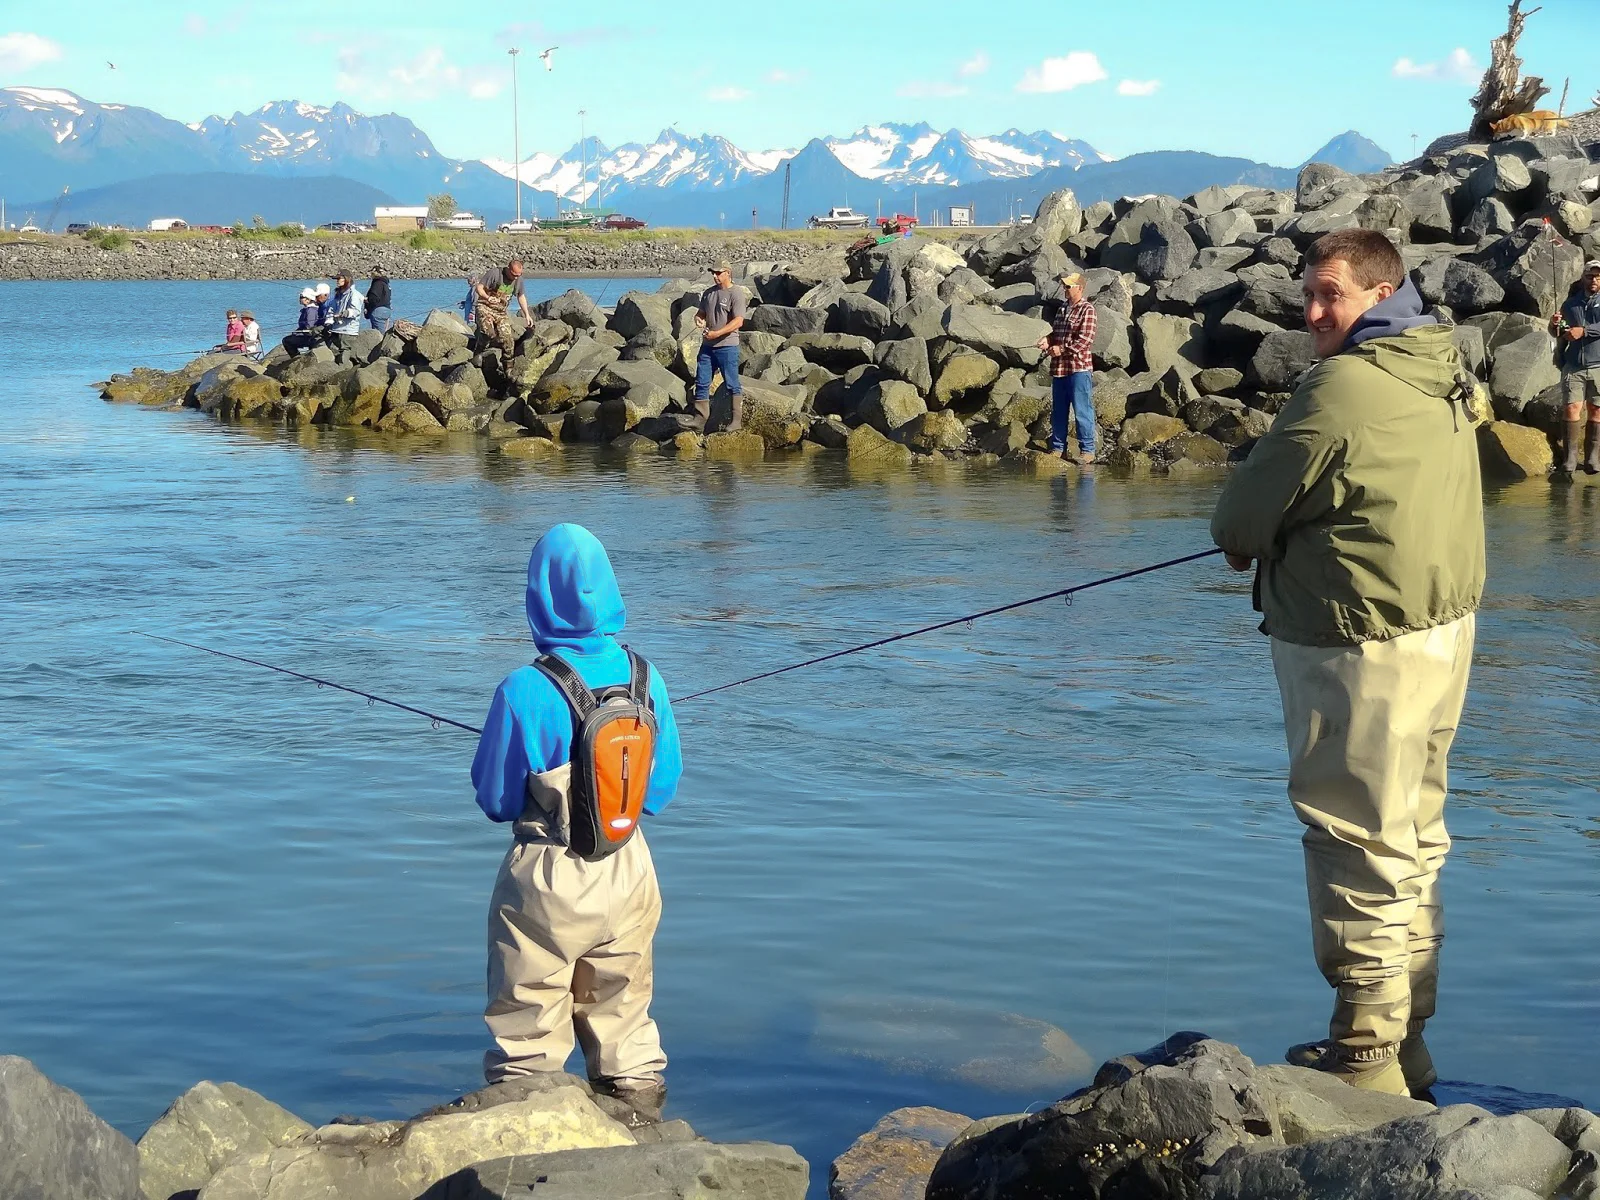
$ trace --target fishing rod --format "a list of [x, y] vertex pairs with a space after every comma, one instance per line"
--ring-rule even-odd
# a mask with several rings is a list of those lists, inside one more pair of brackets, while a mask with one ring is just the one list
[[[680, 697], [670, 701], [676, 704], [685, 703], [838, 659], [1056, 599], [1064, 599], [1070, 604], [1073, 596], [1082, 592], [1219, 555], [1223, 550], [1214, 548], [1108, 576], [863, 643]], [[323, 687], [328, 687], [365, 698], [369, 704], [382, 704], [426, 718], [437, 728], [445, 724], [481, 736], [481, 729], [398, 701], [322, 678], [183, 640], [141, 631], [130, 631], [135, 635], [180, 646], [266, 669]]]

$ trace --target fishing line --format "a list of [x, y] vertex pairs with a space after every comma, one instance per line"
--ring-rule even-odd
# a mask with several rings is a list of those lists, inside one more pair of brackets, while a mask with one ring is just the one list
[[[820, 664], [1055, 599], [1065, 599], [1070, 605], [1072, 596], [1078, 593], [1222, 554], [1221, 549], [1211, 549], [1149, 565], [867, 642], [677, 698], [672, 703], [685, 703]], [[481, 729], [420, 708], [315, 676], [183, 640], [141, 631], [130, 631], [135, 635], [184, 647], [265, 669], [362, 697], [371, 704], [381, 704], [427, 718], [436, 729], [445, 724], [481, 736]]]

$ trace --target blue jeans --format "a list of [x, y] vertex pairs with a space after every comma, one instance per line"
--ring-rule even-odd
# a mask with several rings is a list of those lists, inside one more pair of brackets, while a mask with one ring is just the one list
[[391, 308], [384, 306], [373, 308], [368, 317], [370, 327], [374, 330], [381, 332], [386, 332], [390, 329], [392, 322]]
[[1075, 372], [1068, 375], [1052, 378], [1052, 411], [1050, 449], [1054, 452], [1061, 452], [1066, 448], [1069, 412], [1075, 415], [1079, 447], [1084, 454], [1094, 455], [1096, 447], [1096, 420], [1092, 397], [1092, 372]]
[[730, 395], [742, 395], [742, 387], [739, 376], [740, 347], [737, 343], [720, 346], [701, 345], [697, 360], [695, 395], [696, 400], [706, 400], [710, 398], [713, 373], [720, 372]]

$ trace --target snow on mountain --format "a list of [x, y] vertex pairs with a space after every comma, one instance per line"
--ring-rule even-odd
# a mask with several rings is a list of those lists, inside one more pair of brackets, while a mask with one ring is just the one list
[[[851, 173], [893, 187], [920, 185], [958, 185], [992, 179], [1024, 177], [1052, 167], [1107, 161], [1091, 145], [1042, 131], [1026, 135], [1017, 130], [975, 139], [955, 129], [941, 134], [927, 124], [888, 124], [867, 126], [846, 137], [819, 138], [820, 144]], [[559, 156], [536, 153], [516, 168], [504, 159], [483, 160], [488, 168], [574, 201], [600, 201], [619, 191], [652, 188], [691, 192], [733, 187], [772, 172], [798, 153], [791, 148], [750, 152], [714, 135], [692, 138], [667, 129], [648, 145], [632, 143], [608, 150], [592, 138], [587, 154], [587, 187], [579, 146]]]

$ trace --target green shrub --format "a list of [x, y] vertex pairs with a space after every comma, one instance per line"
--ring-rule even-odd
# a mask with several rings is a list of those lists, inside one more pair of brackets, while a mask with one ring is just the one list
[[100, 249], [104, 251], [121, 251], [127, 249], [131, 242], [130, 235], [124, 230], [99, 230], [92, 232], [89, 236], [91, 242]]
[[407, 240], [407, 245], [413, 250], [443, 251], [450, 249], [450, 243], [442, 236], [434, 230], [424, 229], [411, 234]]
[[306, 232], [304, 225], [293, 222], [285, 222], [277, 225], [276, 232], [280, 238], [300, 238], [305, 236]]

